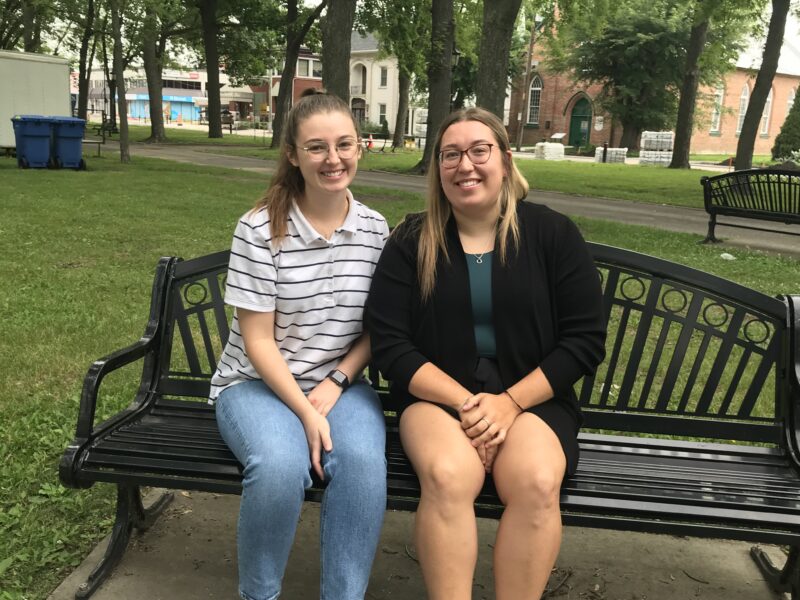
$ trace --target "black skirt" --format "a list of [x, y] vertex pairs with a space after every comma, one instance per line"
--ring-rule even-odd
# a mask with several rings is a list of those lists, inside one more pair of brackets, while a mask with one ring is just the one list
[[[537, 416], [551, 428], [559, 440], [566, 459], [566, 467], [565, 478], [571, 476], [577, 468], [579, 457], [579, 448], [577, 437], [581, 422], [580, 414], [566, 401], [554, 398], [540, 404], [527, 408], [526, 411]], [[482, 357], [477, 362], [474, 375], [479, 388], [475, 393], [482, 393], [500, 394], [506, 389], [501, 380], [499, 370], [496, 363], [493, 359]], [[460, 421], [458, 413], [455, 409], [436, 403], [431, 403], [445, 411], [455, 419]], [[408, 403], [401, 407], [401, 412], [408, 407], [412, 403]]]

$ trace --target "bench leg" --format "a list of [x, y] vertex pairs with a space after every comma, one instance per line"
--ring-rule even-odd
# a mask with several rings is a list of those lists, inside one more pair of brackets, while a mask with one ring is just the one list
[[708, 230], [706, 238], [700, 243], [719, 243], [720, 241], [715, 237], [716, 215], [710, 215], [708, 226]]
[[75, 595], [76, 600], [89, 598], [110, 575], [125, 553], [133, 527], [142, 532], [150, 527], [163, 510], [174, 498], [173, 493], [165, 493], [149, 507], [145, 508], [142, 503], [139, 486], [118, 484], [118, 490], [115, 522], [110, 540], [103, 557], [89, 576], [86, 582], [80, 585]]
[[768, 583], [773, 590], [779, 593], [791, 593], [792, 600], [800, 600], [800, 547], [796, 546], [791, 547], [789, 555], [782, 569], [777, 568], [766, 553], [757, 546], [752, 546], [751, 555]]

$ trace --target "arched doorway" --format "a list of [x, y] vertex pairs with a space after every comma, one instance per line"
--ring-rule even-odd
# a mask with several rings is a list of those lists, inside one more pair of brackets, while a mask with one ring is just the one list
[[351, 101], [351, 110], [355, 119], [359, 124], [363, 124], [366, 118], [366, 103], [364, 99], [360, 98], [353, 98]]
[[592, 116], [592, 109], [589, 100], [584, 97], [578, 100], [573, 107], [571, 114], [568, 144], [572, 146], [584, 146], [588, 144], [590, 131], [590, 127]]

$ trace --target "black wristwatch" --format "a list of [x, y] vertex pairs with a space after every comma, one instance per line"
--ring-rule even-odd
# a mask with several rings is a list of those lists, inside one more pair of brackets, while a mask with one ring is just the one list
[[344, 391], [349, 387], [350, 383], [348, 376], [340, 370], [336, 369], [327, 374], [327, 378], [334, 382], [338, 386]]

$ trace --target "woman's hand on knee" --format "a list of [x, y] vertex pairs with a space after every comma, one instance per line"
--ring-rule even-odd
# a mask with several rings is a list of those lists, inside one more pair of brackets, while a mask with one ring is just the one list
[[519, 413], [519, 409], [503, 394], [498, 395], [485, 393], [481, 393], [470, 398], [460, 410], [461, 424], [465, 432], [475, 447], [486, 444], [489, 448], [499, 446], [505, 439], [508, 431]]
[[309, 393], [307, 397], [309, 401], [319, 414], [326, 417], [341, 395], [342, 389], [329, 379], [325, 378]]
[[322, 451], [331, 452], [333, 447], [330, 431], [330, 425], [325, 417], [315, 411], [308, 411], [307, 415], [302, 420], [308, 443], [310, 456], [313, 469], [320, 478], [324, 480], [324, 472], [321, 463], [321, 455]]

